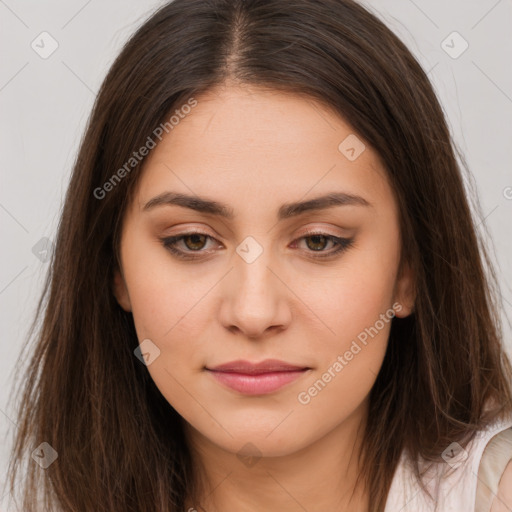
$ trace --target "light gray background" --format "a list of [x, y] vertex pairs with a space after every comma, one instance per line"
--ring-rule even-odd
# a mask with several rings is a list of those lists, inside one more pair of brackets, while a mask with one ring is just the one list
[[[108, 0], [36, 1], [0, 0], [0, 39], [3, 49], [0, 58], [1, 163], [0, 222], [2, 257], [0, 268], [0, 309], [2, 330], [0, 368], [0, 487], [5, 481], [11, 439], [16, 427], [14, 412], [7, 408], [13, 380], [13, 369], [40, 294], [47, 265], [33, 254], [32, 248], [43, 236], [53, 240], [72, 165], [97, 91], [110, 65], [126, 40], [162, 1]], [[481, 204], [480, 229], [487, 229], [501, 282], [506, 314], [512, 317], [512, 243], [510, 226], [512, 218], [512, 146], [511, 142], [512, 86], [511, 56], [512, 0], [365, 0], [364, 4], [386, 22], [404, 41], [428, 72], [441, 101], [457, 144], [465, 155], [474, 177]], [[32, 40], [41, 46], [39, 34], [49, 32], [59, 45], [52, 55], [43, 60], [31, 47]], [[457, 58], [452, 58], [445, 49], [454, 55], [463, 49], [464, 40], [448, 35], [458, 32], [470, 46]], [[511, 328], [503, 314], [507, 347], [511, 349]], [[0, 507], [7, 512], [7, 498], [0, 489]]]

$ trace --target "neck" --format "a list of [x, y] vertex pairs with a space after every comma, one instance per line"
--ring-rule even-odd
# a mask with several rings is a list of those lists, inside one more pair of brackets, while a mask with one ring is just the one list
[[315, 510], [329, 510], [359, 512], [368, 512], [368, 496], [361, 479], [357, 485], [357, 478], [361, 468], [359, 462], [367, 411], [366, 401], [342, 423], [314, 442], [297, 451], [278, 457], [262, 457], [244, 465], [235, 454], [213, 443], [184, 421], [187, 440], [191, 449], [193, 466], [196, 470], [196, 479], [199, 496], [191, 496], [187, 498], [185, 511], [197, 511], [220, 512], [228, 510], [240, 510], [244, 512], [271, 512]]

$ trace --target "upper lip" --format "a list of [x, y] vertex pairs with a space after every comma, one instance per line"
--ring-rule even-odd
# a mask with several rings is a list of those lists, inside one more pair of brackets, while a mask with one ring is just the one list
[[258, 374], [274, 372], [283, 372], [309, 369], [308, 367], [295, 365], [282, 361], [274, 359], [268, 359], [257, 363], [249, 362], [251, 361], [239, 360], [233, 361], [216, 366], [212, 368], [207, 368], [208, 370], [226, 372], [250, 374]]

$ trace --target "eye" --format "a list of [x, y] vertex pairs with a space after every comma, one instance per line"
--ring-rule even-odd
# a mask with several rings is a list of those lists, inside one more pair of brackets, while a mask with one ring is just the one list
[[[177, 256], [184, 259], [193, 259], [199, 257], [191, 254], [187, 254], [188, 250], [192, 253], [197, 252], [202, 252], [208, 238], [213, 240], [213, 237], [201, 232], [190, 232], [174, 236], [168, 237], [161, 239], [162, 245], [172, 253]], [[185, 249], [183, 249], [176, 247], [181, 243], [185, 244]]]
[[[178, 235], [159, 239], [164, 247], [180, 259], [189, 260], [201, 258], [204, 253], [212, 252], [203, 250], [208, 240], [215, 240], [212, 236], [199, 232], [189, 232]], [[310, 254], [314, 258], [327, 258], [332, 257], [344, 251], [353, 245], [354, 238], [344, 238], [320, 232], [309, 232], [297, 240], [305, 240], [307, 249], [306, 252], [318, 254]], [[328, 243], [332, 244], [331, 251], [324, 251]], [[177, 247], [181, 244], [185, 245], [185, 249]], [[296, 240], [294, 244], [296, 247]]]
[[[344, 238], [320, 232], [309, 232], [297, 240], [305, 240], [307, 249], [308, 248], [312, 250], [310, 251], [319, 254], [313, 254], [313, 257], [318, 258], [328, 258], [336, 255], [344, 251], [353, 245], [354, 238]], [[323, 250], [330, 242], [332, 249], [328, 251]]]

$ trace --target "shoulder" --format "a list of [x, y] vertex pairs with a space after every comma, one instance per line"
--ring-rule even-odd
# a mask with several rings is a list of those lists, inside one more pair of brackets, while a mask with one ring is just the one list
[[493, 500], [490, 512], [509, 512], [512, 508], [512, 460], [510, 460], [507, 465], [501, 477], [498, 487], [497, 493]]
[[484, 454], [483, 459], [487, 457], [487, 464], [490, 469], [488, 472], [490, 474], [490, 478], [483, 482], [491, 493], [492, 504], [489, 512], [508, 512], [512, 510], [512, 428], [509, 428], [496, 435], [486, 447]]
[[[511, 494], [512, 490], [512, 418], [502, 421], [498, 421], [480, 430], [468, 444], [463, 448], [455, 443], [447, 447], [441, 456], [442, 461], [434, 462], [420, 458], [416, 461], [410, 458], [407, 453], [403, 452], [394, 474], [386, 503], [385, 512], [432, 512], [436, 510], [443, 510], [499, 512], [512, 512]], [[419, 464], [422, 477], [419, 483], [414, 467]], [[452, 445], [459, 448], [458, 452]]]

